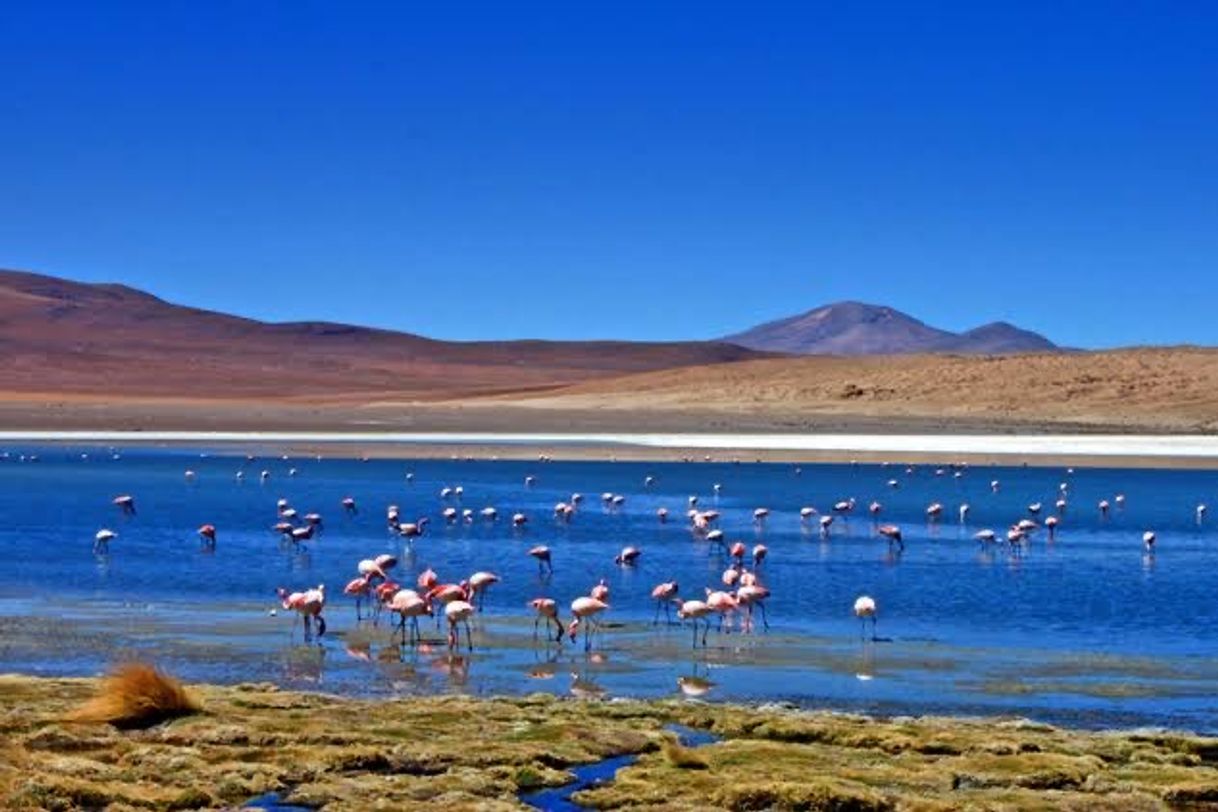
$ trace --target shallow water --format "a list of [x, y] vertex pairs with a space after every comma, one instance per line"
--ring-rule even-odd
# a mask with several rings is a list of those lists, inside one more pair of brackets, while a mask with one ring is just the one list
[[[1166, 725], [1218, 732], [1218, 600], [1218, 526], [1196, 522], [1195, 507], [1218, 492], [1216, 472], [974, 467], [957, 479], [949, 469], [830, 465], [695, 463], [284, 460], [144, 449], [123, 451], [117, 460], [105, 448], [10, 448], [1, 465], [0, 670], [48, 674], [96, 674], [117, 657], [146, 655], [186, 678], [227, 682], [269, 680], [285, 685], [375, 696], [456, 691], [487, 695], [542, 690], [581, 695], [662, 696], [685, 694], [713, 700], [775, 700], [880, 713], [1013, 713], [1082, 726]], [[359, 559], [385, 552], [399, 555], [399, 580], [409, 585], [427, 565], [454, 582], [481, 568], [501, 575], [474, 630], [474, 652], [449, 652], [434, 622], [424, 621], [425, 645], [401, 649], [387, 631], [356, 623], [353, 603], [340, 593]], [[690, 629], [653, 625], [652, 585], [675, 577], [687, 597], [717, 584], [727, 563], [719, 549], [693, 536], [684, 517], [689, 494], [719, 511], [728, 539], [767, 544], [771, 553], [760, 571], [771, 591], [768, 632], [710, 634], [708, 650], [690, 648]], [[562, 608], [602, 578], [610, 585], [612, 608], [591, 656], [579, 645], [534, 642], [525, 601], [542, 594], [557, 598]], [[1001, 546], [985, 551], [971, 536], [982, 526], [1001, 532], [1036, 500], [1051, 512], [1063, 481], [1070, 501], [1054, 543], [1039, 532], [1019, 556]], [[304, 644], [288, 612], [271, 618], [275, 587], [303, 588], [327, 584], [329, 632], [319, 644]], [[326, 517], [326, 531], [302, 551], [285, 548], [271, 530], [279, 497]], [[852, 518], [836, 521], [828, 541], [797, 516], [803, 504], [822, 509], [851, 495], [859, 503]], [[404, 521], [430, 515], [430, 530], [411, 547], [385, 530], [385, 506], [399, 504]], [[874, 498], [884, 502], [883, 521], [902, 525], [907, 549], [898, 557], [877, 536], [864, 507]], [[864, 592], [880, 604], [879, 643], [863, 639], [850, 606]], [[499, 509], [499, 521], [445, 526], [439, 511], [445, 506]], [[544, 579], [524, 550], [541, 542], [553, 548], [555, 575]], [[569, 525], [552, 519], [552, 506], [577, 491], [586, 499]], [[119, 532], [107, 556], [92, 554], [93, 534], [103, 526]], [[618, 568], [611, 559], [627, 543], [644, 549], [638, 567]], [[124, 518], [110, 502], [119, 492], [136, 495], [138, 514]], [[195, 528], [214, 523], [220, 535], [214, 552], [201, 548]], [[923, 511], [932, 500], [945, 505], [943, 522], [928, 525]], [[1119, 493], [1128, 499], [1103, 519], [1095, 505]], [[1159, 535], [1155, 556], [1144, 554], [1140, 535], [1149, 528]], [[441, 486], [463, 485], [463, 500], [440, 501]], [[625, 494], [621, 508], [604, 508], [600, 493]], [[528, 527], [516, 531], [508, 521], [515, 510], [529, 515]], [[353, 496], [361, 509], [350, 517], [339, 506], [343, 496]], [[773, 511], [762, 527], [751, 516], [758, 505]], [[960, 502], [972, 505], [967, 526], [956, 521]], [[660, 505], [673, 514], [667, 525], [655, 520]]]

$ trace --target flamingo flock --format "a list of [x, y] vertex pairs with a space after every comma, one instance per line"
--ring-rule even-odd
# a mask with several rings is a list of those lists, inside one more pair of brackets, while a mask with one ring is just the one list
[[[659, 580], [648, 592], [654, 604], [653, 626], [685, 624], [691, 631], [691, 647], [706, 647], [713, 626], [719, 634], [754, 633], [759, 619], [762, 630], [770, 629], [766, 605], [772, 594], [763, 577], [770, 550], [766, 544], [729, 540], [720, 510], [702, 508], [697, 494], [688, 496], [686, 516], [691, 535], [729, 563], [717, 583], [683, 594], [676, 579]], [[435, 619], [437, 630], [446, 623], [448, 648], [474, 649], [474, 622], [483, 612], [501, 576], [488, 570], [478, 570], [458, 580], [445, 581], [429, 566], [420, 572], [412, 589], [395, 580], [398, 556], [382, 554], [358, 560], [341, 596], [353, 603], [356, 624], [368, 622], [377, 627], [386, 615], [403, 646], [422, 644], [421, 618]], [[577, 642], [582, 633], [584, 651], [591, 651], [603, 634], [612, 607], [609, 583], [602, 577], [568, 602], [544, 594], [527, 601], [536, 640], [544, 626], [547, 643]], [[1029, 501], [1022, 516], [1014, 517], [1004, 531], [984, 526], [970, 535], [985, 548], [1003, 541], [1018, 554], [1043, 530], [1049, 542], [1056, 542], [1069, 508], [1070, 482], [1061, 482], [1053, 499]], [[300, 509], [284, 498], [276, 500], [272, 530], [283, 546], [299, 553], [322, 539], [327, 525], [320, 511]], [[325, 585], [291, 590], [282, 586], [275, 589], [279, 608], [294, 615], [291, 635], [302, 624], [305, 640], [320, 639], [327, 633]], [[853, 496], [829, 501], [825, 512], [808, 503], [796, 510], [798, 521], [828, 544], [848, 531], [858, 502]], [[438, 489], [438, 515], [445, 525], [499, 524], [498, 506], [466, 507], [464, 486], [450, 483]], [[396, 504], [389, 504], [385, 514], [389, 533], [401, 539], [412, 556], [416, 540], [426, 537], [431, 517], [424, 515], [407, 522]], [[885, 506], [877, 499], [864, 503], [874, 536], [884, 540], [893, 559], [906, 550], [906, 536], [899, 524], [879, 522]], [[523, 552], [537, 563], [536, 579], [545, 587], [554, 573], [554, 557], [570, 552], [547, 544], [534, 544]], [[861, 593], [850, 609], [874, 642], [879, 608], [875, 597]], [[578, 520], [584, 496], [575, 492], [553, 506], [554, 521], [562, 526]], [[624, 572], [645, 568], [642, 547], [628, 543], [611, 561]], [[950, 509], [942, 501], [932, 501], [922, 511], [929, 532], [934, 539]], [[507, 512], [513, 538], [537, 533], [526, 511]], [[1117, 493], [1098, 501], [1096, 509], [1104, 522], [1127, 505], [1125, 494]], [[93, 553], [106, 557], [120, 533], [104, 527], [93, 535]], [[764, 536], [769, 521], [781, 512], [761, 505], [751, 510], [753, 532]], [[123, 518], [133, 520], [137, 516], [135, 496], [122, 493], [111, 500]], [[204, 522], [196, 531], [202, 547], [213, 551], [218, 545], [217, 525]], [[628, 497], [623, 494], [605, 490], [599, 501], [609, 515], [621, 511]], [[361, 513], [355, 496], [347, 495], [336, 501], [344, 516], [353, 520]], [[1140, 536], [1146, 556], [1155, 554], [1157, 532], [1147, 529]], [[962, 529], [967, 526], [974, 506], [964, 501], [954, 508]], [[653, 512], [659, 524], [667, 524], [673, 515], [666, 506]], [[1198, 525], [1205, 521], [1208, 507], [1200, 502], [1193, 511]], [[882, 484], [891, 491], [900, 491], [904, 482], [894, 476]], [[202, 477], [195, 470], [186, 470], [185, 481], [196, 487]], [[538, 478], [530, 474], [524, 478], [525, 488], [537, 488]], [[989, 493], [998, 494], [1004, 486], [996, 479], [989, 482]], [[959, 463], [952, 472], [954, 479], [962, 479], [966, 466]], [[653, 490], [656, 477], [646, 476], [642, 487]], [[258, 479], [265, 484], [272, 478], [270, 470], [262, 470]], [[716, 482], [711, 488], [717, 499], [723, 486]], [[405, 476], [408, 486], [414, 482], [413, 471]], [[914, 476], [916, 467], [908, 466], [905, 475]], [[948, 469], [939, 468], [934, 476], [945, 476]], [[294, 467], [288, 477], [301, 473]]]

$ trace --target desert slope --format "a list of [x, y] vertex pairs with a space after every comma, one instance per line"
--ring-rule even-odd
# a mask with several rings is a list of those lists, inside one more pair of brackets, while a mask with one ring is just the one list
[[24, 272], [0, 271], [0, 390], [12, 393], [92, 394], [119, 397], [234, 398], [414, 396], [432, 397], [552, 386], [631, 372], [759, 358], [762, 354], [722, 342], [526, 341], [448, 342], [405, 333], [318, 322], [272, 324], [169, 303], [143, 292], [121, 285], [86, 284]]
[[865, 421], [936, 422], [964, 421], [970, 426], [1068, 425], [1167, 431], [1218, 431], [1218, 350], [1185, 347], [1123, 350], [1092, 353], [1053, 353], [983, 357], [914, 355], [879, 357], [815, 357], [772, 359], [714, 367], [686, 368], [576, 385], [537, 396], [522, 395], [505, 400], [518, 405], [552, 411], [632, 412], [643, 422], [648, 413], [677, 413], [745, 422], [763, 414], [784, 425], [813, 427], [846, 419]]

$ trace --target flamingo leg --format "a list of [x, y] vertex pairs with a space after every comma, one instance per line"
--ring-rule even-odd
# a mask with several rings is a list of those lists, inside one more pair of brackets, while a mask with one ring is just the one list
[[696, 648], [697, 644], [697, 640], [698, 622], [697, 618], [693, 618], [693, 628], [692, 647]]
[[556, 641], [561, 643], [563, 636], [564, 628], [560, 620], [555, 615], [554, 621], [557, 628], [557, 632]]
[[326, 624], [324, 618], [319, 613], [316, 617], [316, 621], [318, 629], [317, 637], [319, 638], [325, 635], [326, 629]]
[[703, 631], [702, 644], [704, 648], [707, 646], [707, 636], [709, 632], [710, 624], [709, 619], [706, 619]]
[[540, 620], [540, 616], [535, 616], [534, 624], [533, 639], [536, 640], [538, 636], [538, 629]]
[[468, 619], [464, 621], [467, 639], [467, 649], [472, 652], [472, 631]]
[[653, 626], [658, 625], [659, 615], [661, 607], [661, 601], [657, 601], [655, 615], [653, 621]]
[[768, 620], [767, 616], [764, 602], [758, 602], [757, 605], [760, 608], [763, 621], [763, 625], [764, 629], [768, 631]]

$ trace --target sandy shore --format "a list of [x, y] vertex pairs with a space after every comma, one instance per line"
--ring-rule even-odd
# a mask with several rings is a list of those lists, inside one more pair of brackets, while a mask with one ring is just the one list
[[[73, 712], [100, 690], [98, 680], [48, 679], [0, 674], [0, 806], [25, 809], [232, 809], [267, 793], [321, 810], [399, 809], [426, 802], [446, 809], [521, 810], [518, 792], [567, 783], [574, 767], [624, 755], [638, 759], [619, 767], [610, 782], [578, 793], [573, 800], [593, 808], [689, 810], [807, 809], [894, 812], [901, 810], [998, 809], [1146, 810], [1207, 808], [1218, 800], [1218, 740], [1168, 731], [1080, 732], [1009, 718], [971, 719], [925, 718], [882, 719], [765, 706], [758, 708], [675, 700], [647, 702], [556, 698], [548, 695], [490, 699], [449, 696], [375, 702], [279, 690], [268, 684], [187, 686], [200, 711], [139, 730], [72, 721]], [[712, 734], [718, 741], [693, 748], [679, 746], [665, 727], [675, 723]]]

